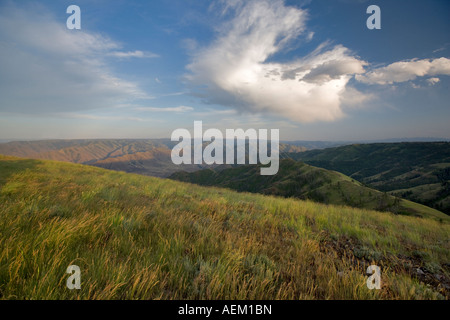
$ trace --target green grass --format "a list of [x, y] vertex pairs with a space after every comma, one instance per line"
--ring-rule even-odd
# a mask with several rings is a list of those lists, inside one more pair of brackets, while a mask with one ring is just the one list
[[[0, 156], [0, 298], [5, 299], [444, 299], [450, 296], [443, 284], [448, 283], [450, 254], [449, 243], [450, 225], [446, 222], [339, 206], [329, 206], [306, 201], [202, 187], [174, 181], [117, 172], [81, 165]], [[366, 286], [365, 270], [372, 262], [382, 267], [382, 290], [369, 290]], [[81, 268], [81, 290], [66, 289], [66, 268], [73, 263]], [[417, 267], [425, 271], [424, 277], [415, 273]]]

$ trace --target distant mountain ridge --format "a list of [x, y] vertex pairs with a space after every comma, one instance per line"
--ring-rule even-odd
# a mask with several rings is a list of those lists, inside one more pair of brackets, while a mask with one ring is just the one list
[[[153, 176], [162, 177], [166, 177], [173, 173], [182, 170], [189, 171], [194, 171], [209, 167], [205, 164], [177, 165], [173, 164], [171, 160], [171, 150], [179, 142], [173, 142], [169, 139], [83, 139], [79, 140], [52, 140], [30, 141], [17, 141], [0, 144], [0, 154], [26, 158], [63, 161], [91, 165], [108, 169]], [[298, 152], [308, 150], [304, 147], [296, 146], [280, 143], [280, 152], [284, 154]]]
[[333, 148], [347, 145], [362, 144], [388, 143], [393, 143], [416, 142], [446, 142], [450, 141], [450, 139], [446, 138], [424, 137], [417, 137], [413, 138], [397, 138], [385, 139], [363, 140], [353, 140], [331, 141], [321, 141], [319, 140], [315, 141], [305, 140], [301, 140], [287, 141], [289, 140], [282, 141], [283, 143], [295, 146], [302, 146], [309, 150], [322, 149]]
[[[109, 169], [158, 176], [163, 176], [171, 173], [179, 168], [170, 162], [170, 153], [171, 147], [176, 144], [168, 139], [142, 140], [114, 139], [106, 139], [104, 140], [50, 140], [23, 142], [12, 142], [4, 144], [0, 144], [0, 154], [8, 155], [26, 158], [61, 161], [92, 165]], [[186, 167], [186, 171], [192, 168]]]

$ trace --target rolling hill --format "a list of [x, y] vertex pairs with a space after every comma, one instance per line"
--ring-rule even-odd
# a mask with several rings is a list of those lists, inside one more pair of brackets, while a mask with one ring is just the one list
[[416, 142], [414, 143], [392, 143], [351, 145], [321, 150], [314, 150], [288, 155], [288, 157], [319, 167], [340, 172], [373, 188], [435, 208], [450, 215], [450, 142]]
[[190, 173], [186, 172], [173, 173], [169, 178], [175, 180], [193, 183], [206, 186], [218, 186], [240, 191], [245, 191], [287, 197], [293, 197], [301, 199], [307, 199], [325, 204], [346, 205], [353, 207], [392, 212], [398, 214], [414, 215], [422, 217], [428, 216], [438, 219], [450, 219], [443, 213], [428, 207], [402, 199], [387, 194], [364, 186], [360, 183], [340, 173], [315, 167], [289, 159], [282, 159], [280, 163], [280, 168], [277, 174], [272, 176], [260, 176], [260, 165], [249, 165], [223, 169], [219, 167], [215, 169], [206, 169]]
[[[208, 188], [170, 180], [107, 170], [78, 164], [0, 156], [0, 292], [0, 299], [448, 299], [450, 290], [450, 245], [448, 237], [450, 230], [448, 222], [311, 202], [250, 193], [242, 193], [220, 188]], [[382, 285], [381, 290], [368, 290], [366, 269], [371, 263], [381, 267]], [[65, 285], [68, 265], [78, 265], [81, 270], [81, 290], [68, 290]]]

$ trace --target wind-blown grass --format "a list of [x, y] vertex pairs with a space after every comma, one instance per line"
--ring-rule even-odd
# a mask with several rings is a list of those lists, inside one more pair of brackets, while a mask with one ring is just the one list
[[[2, 299], [436, 299], [449, 297], [444, 285], [449, 278], [449, 223], [338, 206], [330, 206], [304, 201], [237, 192], [216, 188], [207, 188], [174, 181], [117, 172], [81, 165], [0, 156], [0, 295]], [[367, 289], [365, 269], [373, 262], [382, 268], [382, 290]], [[81, 290], [66, 289], [67, 267], [74, 264], [81, 268]], [[417, 267], [424, 272], [422, 276], [415, 273]]]

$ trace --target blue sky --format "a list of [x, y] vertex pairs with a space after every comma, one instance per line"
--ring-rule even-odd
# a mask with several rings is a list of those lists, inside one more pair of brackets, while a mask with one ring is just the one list
[[[172, 131], [178, 128], [192, 129], [194, 120], [202, 120], [205, 128], [256, 128], [279, 129], [282, 140], [347, 140], [428, 137], [450, 138], [450, 38], [450, 2], [445, 0], [416, 1], [412, 0], [378, 1], [351, 0], [329, 1], [322, 0], [228, 1], [159, 0], [149, 1], [0, 1], [0, 139], [95, 138], [157, 138], [170, 137]], [[81, 30], [68, 30], [66, 7], [76, 3], [81, 9]], [[368, 30], [366, 8], [374, 3], [381, 8], [381, 30]]]

